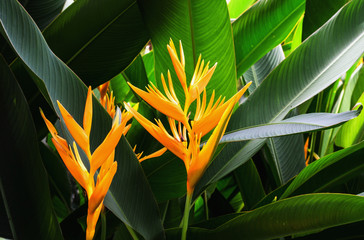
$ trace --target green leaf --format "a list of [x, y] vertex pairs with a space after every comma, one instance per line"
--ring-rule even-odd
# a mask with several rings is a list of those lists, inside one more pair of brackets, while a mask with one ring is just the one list
[[[300, 135], [291, 135], [289, 136], [279, 137], [268, 139], [267, 143], [270, 153], [271, 158], [269, 159], [274, 168], [271, 168], [275, 175], [277, 180], [282, 184], [297, 174], [304, 166], [304, 158], [302, 136]], [[281, 44], [268, 53], [263, 57], [243, 74], [246, 83], [252, 80], [252, 84], [248, 90], [251, 94], [275, 67], [281, 63], [285, 58]], [[296, 115], [295, 111], [291, 111], [290, 117]]]
[[62, 234], [56, 217], [54, 214], [49, 189], [47, 175], [41, 159], [36, 137], [37, 134], [33, 122], [26, 100], [16, 80], [12, 74], [5, 61], [1, 55], [0, 60], [0, 74], [2, 85], [0, 96], [0, 110], [2, 114], [0, 121], [2, 127], [1, 142], [1, 152], [3, 155], [0, 162], [0, 187], [5, 206], [12, 232], [14, 238], [23, 239], [62, 239]]
[[274, 69], [276, 67], [285, 59], [285, 56], [282, 48], [281, 45], [279, 45], [273, 49], [261, 58], [246, 71], [243, 75], [245, 82], [245, 83], [252, 82], [251, 86], [247, 89], [251, 95], [255, 90], [263, 81]]
[[236, 18], [250, 7], [255, 1], [256, 0], [242, 0], [244, 1], [238, 0], [230, 0], [228, 4], [228, 6], [230, 18]]
[[306, 0], [306, 8], [305, 15], [303, 23], [303, 27], [302, 40], [306, 39], [308, 37], [324, 24], [327, 21], [344, 5], [351, 0], [322, 0], [318, 1], [314, 0]]
[[20, 2], [25, 8], [27, 12], [31, 15], [33, 19], [36, 23], [38, 27], [42, 30], [52, 22], [56, 16], [60, 14], [66, 1], [67, 0], [20, 0]]
[[137, 4], [135, 0], [129, 0], [123, 1], [115, 0], [97, 1], [77, 0], [62, 13], [50, 26], [46, 28], [43, 34], [53, 52], [63, 61], [84, 81], [86, 85], [91, 85], [95, 87], [109, 80], [118, 74], [128, 66], [140, 52], [149, 39], [149, 35], [145, 27]]
[[353, 146], [330, 154], [310, 164], [304, 169], [300, 173], [293, 181], [281, 196], [281, 198], [284, 198], [295, 195], [316, 192], [323, 191], [329, 187], [342, 182], [362, 172], [364, 165], [362, 159], [364, 152], [364, 142]]
[[244, 203], [244, 209], [250, 210], [255, 205], [263, 198], [265, 197], [265, 193], [259, 174], [255, 165], [253, 161], [251, 159], [234, 171], [234, 176], [241, 193]]
[[235, 48], [236, 60], [237, 76], [241, 76], [247, 69], [272, 49], [282, 42], [289, 34], [294, 27], [304, 11], [305, 5], [305, 0], [272, 0], [268, 1], [260, 1], [255, 4], [245, 12], [232, 24], [233, 30]]
[[[41, 34], [39, 30], [31, 19], [15, 0], [10, 0], [5, 2], [0, 1], [0, 19], [2, 32], [12, 45], [20, 58], [25, 63], [32, 73], [42, 80], [52, 101], [53, 106], [59, 116], [60, 114], [56, 101], [59, 100], [75, 119], [78, 123], [82, 123], [85, 102], [87, 89], [78, 77], [58, 58], [52, 53]], [[140, 165], [133, 154], [129, 144], [122, 138], [116, 149], [115, 159], [118, 163], [118, 170], [105, 201], [107, 207], [113, 210], [114, 214], [137, 231], [147, 239], [159, 238], [163, 238], [163, 231], [157, 205], [146, 178]], [[93, 150], [101, 143], [111, 127], [111, 118], [95, 98], [93, 104], [93, 118], [91, 136], [91, 150]], [[123, 179], [128, 177], [128, 185], [123, 182], [118, 182], [118, 179]], [[63, 124], [64, 133], [69, 140], [71, 139]], [[87, 165], [88, 162], [84, 160]]]
[[350, 111], [342, 113], [337, 114], [327, 113], [316, 113], [304, 114], [285, 119], [281, 121], [266, 124], [251, 126], [242, 129], [238, 129], [233, 131], [227, 132], [221, 139], [220, 143], [241, 141], [260, 138], [275, 137], [318, 130], [338, 125], [351, 119], [356, 117], [360, 114], [362, 107], [358, 111]]
[[227, 100], [236, 93], [236, 75], [234, 49], [231, 26], [227, 6], [225, 0], [217, 0], [213, 1], [205, 0], [194, 1], [180, 0], [166, 0], [162, 1], [158, 0], [142, 0], [138, 2], [150, 33], [153, 46], [155, 65], [155, 78], [158, 86], [161, 87], [160, 74], [162, 73], [166, 76], [168, 68], [171, 71], [174, 87], [179, 100], [184, 104], [184, 94], [180, 83], [176, 75], [166, 46], [171, 38], [178, 49], [178, 40], [182, 41], [185, 56], [187, 81], [190, 82], [200, 53], [206, 64], [210, 60], [210, 66], [218, 62], [217, 67], [206, 89], [209, 97], [214, 89], [216, 96], [225, 96]]
[[364, 68], [362, 63], [362, 66], [360, 68], [359, 78], [352, 94], [351, 103], [352, 106], [357, 102], [361, 95], [364, 91]]
[[[278, 66], [261, 84], [255, 91], [235, 112], [232, 116], [227, 131], [246, 127], [259, 124], [273, 123], [282, 120], [287, 114], [292, 109], [311, 98], [334, 82], [339, 76], [352, 66], [362, 54], [364, 41], [364, 2], [359, 0], [354, 0], [347, 5], [318, 31], [303, 43]], [[227, 144], [218, 157], [214, 159], [196, 187], [196, 194], [200, 193], [204, 186], [216, 181], [230, 172], [248, 160], [263, 144], [265, 140], [255, 140], [244, 143], [240, 143]]]
[[186, 172], [185, 167], [182, 161], [171, 153], [166, 151], [161, 157], [149, 159], [142, 162], [143, 168], [150, 184], [154, 194], [158, 202], [163, 202], [172, 199], [182, 197], [186, 192]]
[[212, 239], [232, 239], [237, 236], [242, 239], [270, 239], [282, 237], [294, 234], [308, 232], [359, 221], [364, 219], [364, 203], [363, 198], [355, 195], [335, 194], [310, 194], [291, 198], [273, 203], [246, 213], [224, 224], [211, 232]]

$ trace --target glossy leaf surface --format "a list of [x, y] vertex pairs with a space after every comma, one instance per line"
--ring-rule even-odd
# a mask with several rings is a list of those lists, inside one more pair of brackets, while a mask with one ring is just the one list
[[[21, 59], [36, 76], [43, 81], [55, 109], [59, 115], [59, 111], [56, 102], [58, 99], [76, 120], [80, 124], [82, 121], [87, 88], [75, 74], [62, 62], [51, 51], [40, 32], [25, 12], [15, 0], [5, 2], [0, 2], [0, 14], [1, 26], [5, 35]], [[163, 231], [156, 203], [145, 176], [138, 162], [135, 158], [130, 157], [130, 147], [126, 141], [120, 141], [116, 149], [117, 154], [114, 159], [118, 162], [119, 168], [123, 168], [123, 175], [127, 170], [127, 175], [131, 181], [138, 186], [138, 191], [132, 190], [130, 186], [114, 181], [110, 188], [110, 193], [105, 200], [106, 204], [113, 212], [117, 216], [123, 221], [131, 226], [146, 238], [163, 238]], [[105, 137], [111, 126], [111, 119], [95, 98], [93, 101], [93, 118], [91, 136], [91, 150], [95, 149]], [[115, 179], [122, 178], [126, 176], [118, 176], [122, 173], [118, 170]], [[144, 200], [137, 206], [135, 199]], [[124, 152], [119, 149], [129, 149], [129, 152]], [[64, 134], [70, 139], [68, 133], [64, 131]], [[110, 199], [110, 195], [115, 196]]]

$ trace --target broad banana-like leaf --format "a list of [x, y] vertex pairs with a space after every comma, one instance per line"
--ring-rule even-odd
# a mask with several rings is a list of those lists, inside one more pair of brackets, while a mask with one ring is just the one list
[[[60, 117], [60, 113], [56, 101], [59, 100], [75, 119], [78, 123], [82, 123], [87, 88], [81, 81], [50, 49], [39, 30], [30, 17], [21, 7], [17, 1], [13, 0], [0, 2], [0, 15], [1, 31], [15, 50], [19, 57], [34, 75], [41, 80], [48, 93], [54, 108]], [[118, 170], [105, 201], [105, 205], [119, 218], [125, 223], [129, 225], [147, 239], [159, 239], [163, 238], [164, 232], [159, 214], [157, 205], [146, 178], [140, 165], [126, 140], [122, 139], [117, 146], [115, 159], [118, 163]], [[111, 118], [95, 98], [93, 101], [93, 118], [91, 136], [91, 150], [95, 149], [105, 137], [111, 126]], [[118, 179], [124, 179], [125, 177], [129, 181], [118, 182]], [[66, 128], [63, 127], [64, 132], [67, 136]]]
[[1, 142], [0, 148], [3, 155], [0, 162], [0, 189], [11, 228], [14, 239], [63, 239], [60, 227], [57, 221], [52, 204], [47, 177], [47, 173], [42, 162], [36, 136], [37, 135], [26, 99], [22, 93], [21, 89], [2, 56], [0, 56], [0, 75], [2, 86], [0, 96], [0, 109], [3, 115], [0, 119], [0, 123], [2, 127]]
[[[364, 2], [359, 0], [353, 0], [344, 7], [319, 30], [302, 44], [292, 53], [272, 72], [268, 76], [254, 92], [234, 113], [228, 126], [228, 131], [259, 124], [274, 123], [282, 120], [289, 111], [314, 96], [334, 82], [342, 73], [346, 72], [363, 53], [364, 39]], [[244, 143], [227, 144], [220, 154], [211, 163], [195, 189], [196, 195], [207, 185], [218, 180], [248, 160], [264, 144], [264, 140], [254, 140]]]
[[234, 131], [228, 132], [224, 135], [220, 141], [222, 143], [231, 142], [235, 142], [254, 139], [272, 137], [282, 136], [287, 135], [307, 132], [311, 131], [320, 130], [338, 125], [348, 121], [358, 116], [363, 108], [361, 108], [358, 110], [350, 111], [342, 113], [335, 114], [331, 113], [316, 113], [304, 114], [285, 119], [281, 121], [272, 123], [252, 126], [247, 127], [243, 129], [239, 129]]
[[167, 44], [171, 38], [178, 49], [179, 40], [182, 41], [186, 65], [185, 69], [187, 74], [187, 83], [190, 83], [199, 55], [205, 60], [205, 65], [209, 60], [211, 68], [217, 61], [217, 67], [207, 87], [207, 94], [209, 97], [214, 89], [216, 96], [224, 95], [227, 99], [236, 93], [236, 71], [235, 64], [234, 45], [231, 26], [226, 1], [222, 0], [209, 1], [209, 0], [190, 1], [186, 0], [142, 0], [138, 2], [150, 33], [152, 42], [155, 62], [155, 78], [158, 86], [162, 87], [160, 76], [162, 72], [166, 77], [167, 69], [171, 71], [174, 86], [177, 95], [182, 103], [184, 103], [183, 92], [181, 85], [175, 74], [170, 57], [167, 50]]
[[310, 164], [304, 169], [300, 173], [292, 182], [284, 192], [280, 198], [284, 198], [296, 195], [322, 191], [329, 187], [342, 182], [362, 172], [364, 167], [362, 159], [364, 152], [364, 142], [362, 142], [353, 146], [330, 154]]
[[260, 0], [235, 20], [232, 25], [233, 29], [236, 60], [237, 76], [240, 76], [251, 66], [267, 53], [283, 41], [289, 34], [297, 23], [304, 11], [305, 7], [305, 0]]

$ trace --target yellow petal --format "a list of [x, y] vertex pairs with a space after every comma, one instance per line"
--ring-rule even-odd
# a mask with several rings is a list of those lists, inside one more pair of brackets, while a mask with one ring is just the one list
[[184, 113], [179, 105], [173, 102], [161, 98], [161, 96], [160, 96], [155, 93], [146, 92], [136, 87], [129, 83], [128, 82], [129, 85], [133, 90], [135, 92], [145, 101], [154, 108], [166, 115], [180, 122], [186, 123], [187, 124], [188, 122]]
[[242, 96], [248, 88], [250, 86], [251, 82], [247, 84], [237, 93], [226, 102], [210, 112], [210, 113], [206, 115], [200, 119], [194, 121], [193, 126], [194, 131], [198, 134], [201, 133], [203, 137], [204, 136], [216, 126], [220, 120], [221, 117], [225, 111], [228, 105], [232, 102], [237, 103]]
[[74, 139], [87, 155], [88, 154], [90, 150], [89, 149], [89, 139], [83, 128], [79, 125], [59, 101], [57, 101], [60, 111], [67, 128], [71, 134]]
[[197, 159], [192, 159], [190, 166], [187, 173], [188, 191], [191, 192], [194, 188], [198, 181], [202, 176], [207, 167], [218, 144], [226, 129], [227, 125], [232, 113], [233, 108], [235, 104], [235, 101], [232, 101], [227, 107], [222, 116], [219, 122], [206, 144], [199, 153]]
[[88, 205], [89, 212], [93, 212], [97, 209], [104, 199], [105, 196], [110, 186], [117, 169], [117, 162], [113, 162], [113, 163], [109, 170], [106, 174], [96, 186], [96, 187], [89, 200]]
[[86, 101], [84, 114], [83, 121], [83, 127], [85, 132], [88, 137], [90, 136], [91, 127], [92, 123], [92, 112], [93, 114], [92, 105], [92, 94], [91, 85], [88, 89], [88, 91]]
[[184, 160], [186, 156], [186, 149], [183, 144], [183, 143], [178, 141], [174, 138], [168, 134], [168, 132], [163, 128], [160, 127], [163, 125], [157, 126], [144, 117], [132, 108], [127, 104], [124, 104], [126, 109], [133, 114], [134, 118], [148, 131], [151, 135], [163, 145], [174, 154], [181, 159]]

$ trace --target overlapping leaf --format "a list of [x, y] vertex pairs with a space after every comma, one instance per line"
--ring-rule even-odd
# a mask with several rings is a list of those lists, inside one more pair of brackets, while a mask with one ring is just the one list
[[31, 236], [37, 239], [63, 239], [59, 225], [52, 206], [47, 176], [41, 157], [37, 143], [35, 127], [26, 101], [18, 84], [7, 65], [4, 59], [0, 55], [0, 77], [2, 82], [2, 86], [0, 96], [0, 109], [2, 113], [0, 124], [2, 126], [1, 143], [0, 147], [3, 155], [0, 162], [0, 187], [12, 232], [14, 238], [23, 239], [27, 239]]
[[[43, 81], [55, 109], [59, 115], [59, 111], [56, 102], [58, 99], [78, 122], [82, 122], [82, 118], [87, 89], [76, 75], [62, 62], [54, 55], [46, 43], [38, 28], [34, 24], [26, 13], [15, 0], [11, 0], [6, 2], [0, 1], [0, 14], [1, 28], [4, 35], [10, 42], [20, 58], [35, 75]], [[110, 208], [120, 219], [140, 233], [146, 238], [163, 238], [163, 230], [156, 203], [141, 167], [136, 159], [130, 156], [130, 151], [132, 151], [126, 141], [121, 141], [116, 148], [117, 153], [115, 158], [118, 163], [119, 169], [114, 179], [126, 177], [136, 185], [134, 186], [114, 181], [110, 188], [110, 194], [115, 197], [110, 199], [109, 194], [105, 201]], [[94, 112], [93, 125], [91, 133], [91, 149], [93, 149], [101, 143], [111, 126], [111, 120], [109, 116], [99, 103], [95, 99], [93, 109]], [[129, 152], [123, 152], [123, 149], [129, 149]], [[136, 201], [136, 199], [142, 200], [142, 202]], [[133, 189], [137, 186], [137, 191]]]
[[[237, 110], [232, 117], [227, 130], [233, 130], [258, 124], [273, 123], [282, 120], [290, 110], [312, 97], [335, 81], [337, 77], [351, 67], [354, 62], [362, 55], [364, 42], [364, 2], [358, 0], [354, 0], [347, 5], [318, 31], [308, 39], [299, 47], [268, 76], [259, 87]], [[219, 156], [212, 162], [197, 186], [198, 192], [206, 185], [219, 179], [227, 174], [243, 163], [253, 155], [263, 144], [265, 140], [254, 140], [241, 144], [228, 144]]]

